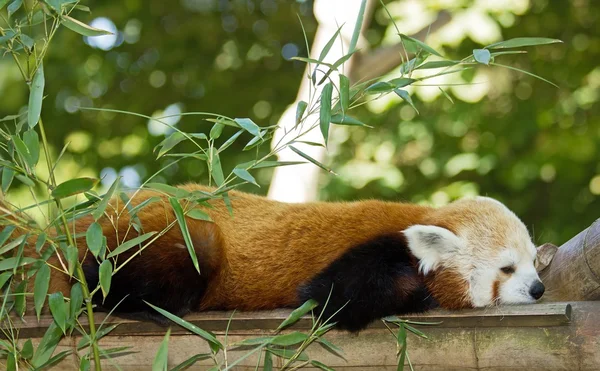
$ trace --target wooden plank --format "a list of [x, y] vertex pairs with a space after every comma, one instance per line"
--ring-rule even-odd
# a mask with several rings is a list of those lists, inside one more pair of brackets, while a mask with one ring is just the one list
[[[450, 328], [516, 327], [559, 326], [568, 324], [571, 318], [571, 305], [567, 303], [547, 303], [527, 305], [495, 307], [491, 308], [454, 311], [435, 310], [424, 314], [402, 316], [403, 319], [426, 322], [442, 322], [435, 327]], [[264, 312], [236, 312], [231, 319], [230, 330], [275, 330], [291, 311], [287, 309]], [[99, 312], [96, 316], [96, 323], [101, 323], [106, 320], [105, 326], [121, 323], [112, 333], [122, 335], [147, 335], [164, 334], [167, 327], [155, 323], [116, 317], [111, 317], [107, 319], [105, 314]], [[224, 331], [233, 312], [203, 312], [188, 315], [184, 319], [203, 329], [215, 332]], [[50, 316], [42, 316], [38, 324], [36, 317], [26, 317], [24, 323], [15, 319], [15, 324], [23, 336], [30, 337], [42, 337], [45, 330], [53, 320]], [[305, 317], [295, 324], [294, 329], [309, 329], [312, 324], [310, 317]], [[385, 327], [380, 321], [375, 321], [370, 328], [376, 329]], [[183, 329], [175, 326], [173, 333], [186, 333]], [[80, 320], [83, 325], [87, 325], [87, 318], [81, 316]]]
[[[484, 327], [453, 327], [437, 326], [419, 327], [429, 338], [423, 340], [409, 333], [408, 350], [413, 367], [418, 371], [469, 370], [499, 371], [504, 370], [553, 371], [565, 370], [596, 371], [600, 369], [600, 302], [573, 302], [568, 325], [532, 326], [508, 326], [504, 323], [498, 326]], [[325, 337], [342, 349], [346, 360], [340, 359], [318, 345], [311, 346], [307, 351], [310, 358], [318, 360], [339, 371], [367, 370], [396, 370], [396, 339], [385, 329], [374, 327], [352, 336], [345, 332], [331, 331]], [[161, 333], [142, 336], [112, 334], [101, 339], [100, 344], [103, 348], [130, 346], [131, 350], [123, 353], [113, 361], [125, 371], [149, 370], [165, 331]], [[209, 352], [208, 344], [192, 334], [172, 334], [169, 345], [169, 368], [173, 367], [194, 354]], [[229, 344], [253, 337], [274, 335], [272, 330], [232, 330], [228, 334]], [[548, 314], [555, 315], [562, 306], [567, 314], [566, 304], [555, 305], [540, 304], [530, 306], [531, 312], [543, 316]], [[75, 356], [71, 356], [53, 368], [53, 370], [78, 370], [78, 364]], [[258, 353], [242, 361], [234, 370], [255, 370]], [[76, 336], [62, 340], [57, 351], [72, 350], [79, 340]], [[231, 349], [227, 352], [230, 363], [247, 353], [248, 349]], [[208, 370], [212, 364], [209, 359], [196, 365], [188, 370]], [[519, 307], [505, 308], [505, 315], [511, 316], [520, 312]], [[467, 318], [481, 311], [466, 311], [453, 314]], [[425, 318], [435, 318], [446, 313], [428, 313]], [[274, 370], [282, 366], [281, 360], [274, 359]], [[220, 340], [224, 342], [223, 327], [217, 334]], [[104, 363], [105, 369], [114, 369], [107, 359]], [[218, 321], [222, 321], [225, 315], [214, 313]], [[284, 312], [270, 314], [281, 318]], [[493, 310], [483, 311], [488, 316]], [[22, 342], [26, 338], [21, 334]], [[34, 339], [35, 345], [40, 339]]]

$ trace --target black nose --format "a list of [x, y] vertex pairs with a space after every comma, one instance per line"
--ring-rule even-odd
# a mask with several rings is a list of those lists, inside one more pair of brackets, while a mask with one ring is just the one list
[[545, 289], [545, 288], [542, 282], [538, 280], [530, 287], [530, 291], [529, 292], [532, 297], [537, 300], [541, 298], [544, 293]]

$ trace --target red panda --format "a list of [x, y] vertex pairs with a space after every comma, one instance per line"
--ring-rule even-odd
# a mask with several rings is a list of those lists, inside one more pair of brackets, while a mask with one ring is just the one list
[[[288, 204], [237, 191], [229, 191], [234, 216], [229, 213], [222, 200], [211, 201], [211, 208], [199, 206], [214, 222], [186, 218], [200, 266], [200, 275], [193, 265], [175, 215], [166, 197], [155, 191], [144, 190], [132, 195], [132, 207], [159, 195], [160, 201], [148, 204], [137, 213], [142, 232], [134, 230], [124, 205], [115, 201], [100, 220], [109, 250], [141, 233], [169, 229], [142, 252], [132, 249], [117, 257], [117, 266], [136, 254], [134, 258], [114, 275], [109, 296], [93, 298], [97, 305], [110, 309], [119, 304], [115, 313], [145, 313], [149, 318], [155, 314], [146, 301], [178, 315], [205, 310], [262, 310], [298, 306], [305, 300], [314, 299], [321, 305], [317, 309], [337, 324], [338, 328], [357, 332], [380, 317], [425, 311], [437, 307], [456, 309], [504, 304], [536, 302], [545, 291], [534, 267], [536, 250], [524, 224], [500, 202], [482, 197], [461, 200], [439, 208], [403, 203], [368, 201], [340, 203], [319, 202], [303, 204]], [[85, 237], [78, 237], [77, 243], [86, 279], [92, 288], [97, 284], [99, 262], [87, 250]], [[50, 292], [61, 291], [67, 296], [72, 283], [67, 276], [53, 269]], [[75, 222], [74, 230], [82, 236], [94, 219], [86, 217]], [[188, 192], [211, 190], [196, 183], [180, 186]]]

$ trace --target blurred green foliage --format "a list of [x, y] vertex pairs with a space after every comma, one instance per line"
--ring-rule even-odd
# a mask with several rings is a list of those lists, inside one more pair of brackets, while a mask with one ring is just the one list
[[[600, 36], [593, 25], [599, 23], [600, 2], [590, 0], [564, 1], [537, 0], [497, 1], [494, 9], [485, 8], [476, 0], [424, 1], [428, 13], [447, 8], [458, 21], [432, 35], [434, 45], [450, 57], [466, 55], [482, 44], [481, 38], [539, 36], [563, 39], [565, 44], [531, 48], [529, 55], [503, 56], [505, 63], [531, 71], [560, 85], [559, 89], [529, 76], [498, 68], [484, 69], [483, 73], [465, 73], [450, 84], [474, 81], [475, 85], [445, 87], [455, 103], [425, 86], [413, 96], [419, 115], [398, 98], [362, 106], [354, 115], [376, 128], [335, 128], [331, 134], [330, 164], [341, 176], [322, 175], [322, 199], [345, 200], [371, 197], [441, 204], [467, 194], [485, 194], [503, 201], [533, 228], [536, 241], [564, 242], [597, 219], [600, 206], [600, 128], [598, 105], [600, 82]], [[116, 40], [104, 39], [105, 44], [90, 39], [83, 43], [80, 36], [66, 29], [61, 29], [45, 62], [46, 85], [43, 117], [55, 155], [70, 142], [57, 173], [61, 179], [102, 173], [108, 185], [118, 172], [133, 186], [165, 165], [168, 158], [155, 159], [153, 147], [165, 138], [163, 128], [138, 117], [78, 110], [78, 106], [116, 108], [156, 116], [183, 111], [202, 111], [222, 113], [231, 117], [249, 117], [263, 126], [277, 123], [279, 116], [295, 98], [305, 64], [286, 60], [295, 55], [305, 56], [307, 52], [298, 16], [302, 19], [310, 41], [316, 28], [311, 1], [267, 0], [184, 0], [169, 2], [158, 0], [126, 0], [121, 2], [87, 1], [94, 14], [79, 12], [74, 17], [101, 27], [114, 25], [118, 31]], [[0, 117], [21, 111], [27, 103], [28, 91], [9, 56], [0, 58]], [[187, 161], [168, 168], [161, 179], [168, 182], [207, 181], [207, 170], [200, 161]], [[398, 41], [390, 36], [390, 23], [377, 7], [367, 35], [371, 49]], [[235, 164], [253, 159], [255, 154], [240, 151], [250, 136], [235, 143], [222, 165], [229, 170]], [[177, 122], [179, 129], [190, 132], [209, 132], [210, 124], [190, 115]], [[418, 14], [401, 11], [415, 1], [386, 1], [401, 23]], [[256, 178], [263, 188], [249, 187], [243, 189], [266, 194], [273, 169], [260, 169]], [[476, 13], [488, 23], [471, 22], [472, 31], [459, 33], [457, 27]], [[26, 199], [28, 193], [16, 191], [12, 197]], [[181, 151], [190, 151], [183, 143]]]

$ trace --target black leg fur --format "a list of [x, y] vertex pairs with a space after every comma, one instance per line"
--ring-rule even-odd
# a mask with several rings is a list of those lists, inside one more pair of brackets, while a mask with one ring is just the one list
[[[382, 236], [351, 249], [309, 282], [300, 287], [298, 295], [301, 302], [312, 298], [320, 303], [319, 310], [323, 311], [323, 321], [332, 316], [331, 322], [337, 322], [337, 328], [355, 332], [363, 329], [374, 320], [390, 315], [423, 312], [438, 305], [430, 295], [412, 262], [412, 257], [408, 251], [404, 237], [399, 234]], [[323, 307], [329, 296], [329, 300], [324, 310]]]
[[[111, 288], [107, 297], [103, 298], [100, 291], [94, 296], [93, 301], [99, 308], [108, 311], [116, 307], [114, 313], [128, 318], [149, 319], [162, 324], [168, 324], [168, 320], [144, 302], [145, 301], [170, 312], [178, 316], [182, 316], [198, 308], [207, 286], [207, 279], [209, 272], [201, 266], [201, 275], [197, 272], [190, 258], [187, 250], [176, 247], [170, 252], [168, 261], [156, 261], [157, 255], [152, 255], [152, 250], [156, 248], [164, 248], [164, 246], [151, 246], [140, 255], [136, 257], [121, 270], [112, 277]], [[84, 274], [90, 288], [94, 288], [98, 285], [99, 266], [94, 258], [88, 255], [83, 265]]]

